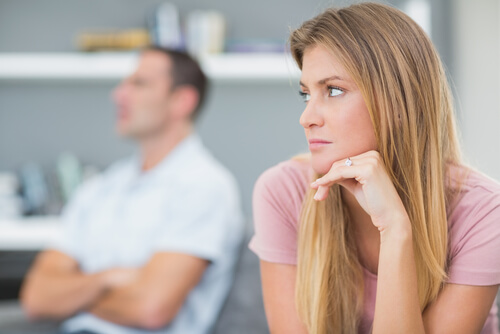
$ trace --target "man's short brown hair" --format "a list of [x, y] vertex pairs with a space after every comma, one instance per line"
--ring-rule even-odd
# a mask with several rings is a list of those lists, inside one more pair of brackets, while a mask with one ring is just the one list
[[192, 58], [188, 53], [181, 51], [161, 47], [155, 45], [147, 47], [144, 51], [154, 51], [159, 52], [167, 56], [172, 62], [171, 70], [172, 82], [172, 90], [183, 85], [189, 85], [195, 88], [199, 96], [198, 103], [191, 116], [194, 121], [199, 115], [205, 100], [208, 83], [207, 78], [197, 61]]

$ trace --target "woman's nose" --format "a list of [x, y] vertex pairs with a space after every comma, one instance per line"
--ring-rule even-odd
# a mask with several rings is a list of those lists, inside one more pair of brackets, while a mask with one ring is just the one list
[[305, 128], [309, 128], [313, 126], [322, 126], [324, 121], [322, 116], [316, 103], [315, 103], [312, 99], [307, 102], [306, 107], [303, 112], [300, 118], [300, 124]]

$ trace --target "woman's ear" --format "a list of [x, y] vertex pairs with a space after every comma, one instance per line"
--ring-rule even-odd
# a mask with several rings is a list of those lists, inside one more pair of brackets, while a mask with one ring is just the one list
[[183, 85], [176, 88], [172, 97], [172, 114], [177, 118], [183, 119], [184, 118], [190, 118], [194, 111], [197, 107], [199, 102], [199, 94], [197, 90], [193, 86], [189, 85]]

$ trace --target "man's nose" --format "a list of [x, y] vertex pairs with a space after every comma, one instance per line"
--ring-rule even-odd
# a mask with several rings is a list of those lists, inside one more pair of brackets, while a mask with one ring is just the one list
[[116, 86], [112, 93], [112, 98], [115, 103], [118, 103], [123, 102], [124, 99], [126, 95], [126, 86], [125, 82], [121, 82], [118, 86]]

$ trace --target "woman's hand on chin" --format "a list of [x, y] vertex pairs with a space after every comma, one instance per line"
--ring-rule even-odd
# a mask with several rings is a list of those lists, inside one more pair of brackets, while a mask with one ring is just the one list
[[312, 188], [317, 189], [315, 199], [321, 201], [327, 198], [329, 189], [332, 185], [337, 184], [341, 185], [354, 195], [361, 207], [369, 214], [374, 225], [378, 228], [381, 233], [385, 233], [391, 230], [404, 231], [409, 227], [411, 228], [406, 210], [398, 193], [387, 172], [379, 153], [373, 150], [349, 158], [350, 162], [346, 162], [348, 158], [333, 163], [329, 171], [322, 177], [318, 179], [311, 184]]

